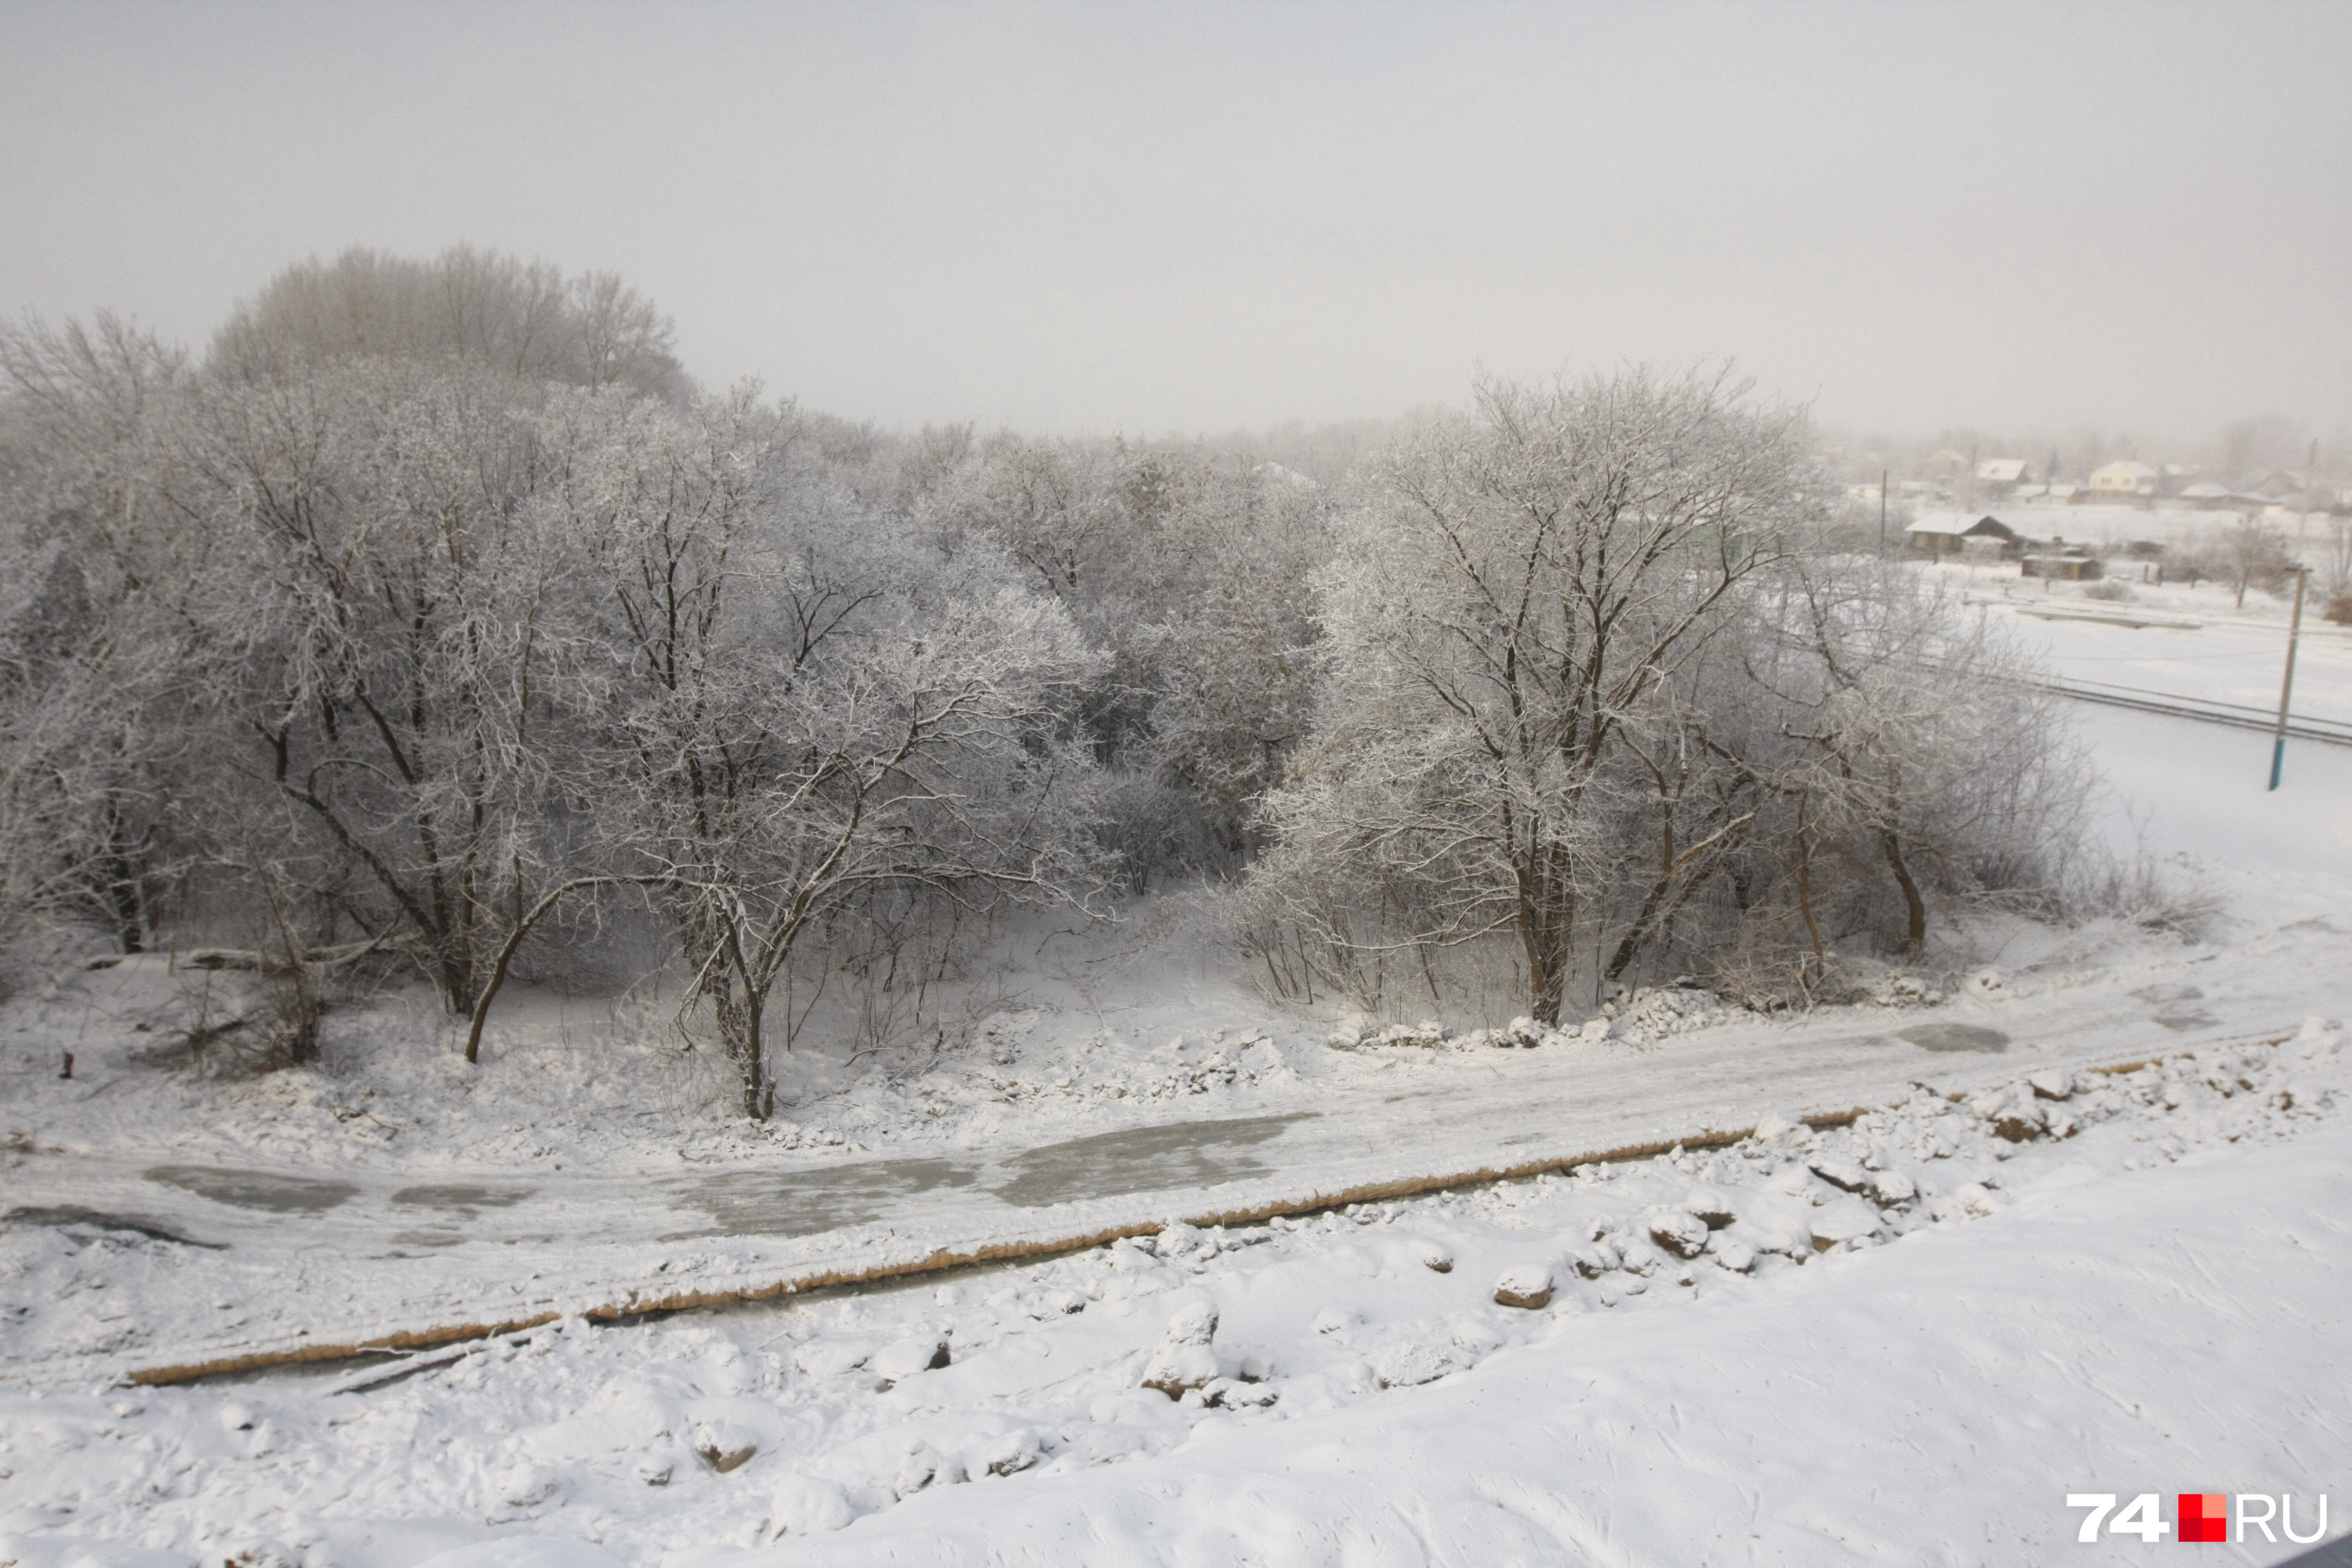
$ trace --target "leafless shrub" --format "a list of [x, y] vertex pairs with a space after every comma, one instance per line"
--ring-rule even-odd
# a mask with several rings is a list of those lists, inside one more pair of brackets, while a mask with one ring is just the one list
[[2105, 916], [2127, 921], [2146, 930], [2168, 933], [2187, 942], [2205, 940], [2227, 908], [2227, 896], [2208, 872], [2186, 858], [2158, 858], [2143, 850], [2127, 856], [2101, 855], [2080, 874], [2069, 900], [2069, 912], [2078, 918]]

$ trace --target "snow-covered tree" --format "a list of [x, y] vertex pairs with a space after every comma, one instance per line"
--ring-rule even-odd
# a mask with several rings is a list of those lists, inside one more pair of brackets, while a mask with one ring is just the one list
[[1778, 573], [1770, 621], [1744, 650], [1761, 700], [1771, 702], [1785, 747], [1771, 768], [1770, 787], [1796, 811], [1782, 829], [1793, 842], [1801, 910], [1817, 966], [1826, 943], [1819, 909], [1816, 862], [1826, 847], [1842, 858], [1846, 881], [1861, 889], [1887, 888], [1899, 899], [1899, 945], [1916, 952], [1928, 937], [1931, 893], [2054, 895], [2063, 882], [2067, 854], [2080, 836], [2090, 791], [2079, 745], [2069, 737], [2054, 697], [2033, 681], [2030, 658], [1984, 616], [1902, 566], [1858, 557], [1792, 558]]
[[666, 397], [684, 395], [687, 379], [673, 353], [674, 329], [666, 316], [614, 274], [594, 272], [572, 277], [553, 266], [459, 245], [426, 261], [354, 247], [327, 264], [312, 259], [287, 268], [237, 309], [215, 337], [210, 367], [233, 380], [268, 380], [300, 367], [341, 360], [396, 358], [461, 361], [528, 382], [555, 382], [596, 388], [611, 385]]
[[171, 807], [186, 777], [190, 655], [198, 629], [189, 612], [193, 582], [202, 575], [206, 542], [181, 528], [168, 493], [175, 422], [188, 388], [184, 356], [118, 319], [102, 315], [90, 326], [53, 330], [34, 322], [0, 331], [0, 944], [37, 915], [98, 920], [126, 952], [142, 950], [192, 847]]
[[280, 824], [272, 856], [246, 872], [289, 879], [305, 890], [325, 938], [338, 925], [412, 957], [454, 1013], [473, 1008], [489, 956], [538, 880], [563, 874], [560, 816], [577, 783], [572, 732], [588, 625], [580, 614], [582, 549], [537, 496], [562, 454], [543, 439], [538, 385], [462, 361], [356, 357], [212, 386], [203, 400], [183, 500], [195, 527], [218, 537], [206, 603], [225, 764], [215, 808], [233, 821], [262, 813]]
[[1327, 647], [1318, 733], [1267, 809], [1284, 839], [1282, 873], [1310, 887], [1349, 882], [1388, 910], [1387, 923], [1414, 942], [1455, 942], [1500, 930], [1514, 933], [1524, 958], [1530, 1011], [1545, 1022], [1559, 1020], [1612, 816], [1630, 738], [1662, 733], [1673, 679], [1727, 622], [1736, 594], [1810, 514], [1801, 422], [1796, 414], [1756, 405], [1722, 376], [1630, 372], [1549, 385], [1481, 383], [1474, 414], [1437, 421], [1389, 458], [1323, 587]]
[[1012, 889], [1048, 897], [1083, 890], [1091, 879], [1085, 807], [1094, 767], [1067, 740], [1072, 700], [1097, 668], [1060, 604], [975, 540], [950, 562], [909, 526], [877, 515], [775, 448], [779, 430], [744, 439], [765, 418], [739, 398], [608, 444], [602, 465], [568, 489], [574, 515], [598, 536], [609, 580], [605, 634], [619, 663], [613, 695], [625, 865], [657, 886], [677, 925], [712, 1025], [738, 1072], [744, 1113], [766, 1116], [774, 1097], [767, 1011], [772, 986], [825, 924], [860, 899], [918, 886], [968, 899]]

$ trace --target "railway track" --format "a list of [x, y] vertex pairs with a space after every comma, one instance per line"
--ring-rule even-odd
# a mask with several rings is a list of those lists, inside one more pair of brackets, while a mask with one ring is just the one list
[[[2104, 683], [2054, 678], [2031, 683], [2042, 689], [2077, 700], [2267, 733], [2276, 731], [2277, 713], [2250, 707]], [[2352, 722], [2291, 715], [2285, 731], [2290, 738], [2352, 747]]]

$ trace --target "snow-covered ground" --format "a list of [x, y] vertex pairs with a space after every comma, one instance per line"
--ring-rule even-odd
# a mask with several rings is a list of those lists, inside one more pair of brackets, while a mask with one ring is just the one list
[[[1111, 933], [1004, 932], [1011, 966], [938, 1052], [798, 1060], [788, 1115], [765, 1131], [727, 1119], [716, 1064], [674, 1048], [658, 997], [613, 1004], [524, 990], [494, 1019], [488, 1061], [466, 1070], [425, 997], [394, 994], [332, 1016], [321, 1068], [249, 1079], [191, 1073], [163, 1044], [205, 998], [160, 959], [91, 970], [68, 958], [1, 1007], [0, 1563], [39, 1568], [698, 1565], [764, 1552], [788, 1562], [1585, 1563], [2042, 1563], [2076, 1550], [2066, 1492], [2261, 1491], [2351, 1510], [2342, 1384], [2352, 1258], [2344, 1017], [2352, 1016], [2352, 749], [2298, 745], [2273, 795], [2262, 735], [2088, 706], [2075, 714], [2113, 785], [2103, 829], [2206, 879], [2223, 907], [2194, 942], [2113, 921], [2067, 931], [1989, 925], [1945, 952], [1947, 995], [1889, 974], [1880, 1004], [1782, 1020], [1728, 1015], [1696, 993], [1654, 993], [1603, 1027], [1520, 1049], [1482, 1035], [1328, 1046], [1334, 1018], [1284, 1016], [1203, 956], [1171, 903]], [[1599, 1151], [1762, 1124], [1740, 1143], [1263, 1223], [1176, 1226], [1059, 1256], [638, 1321], [583, 1313], [1249, 1213], [1423, 1178], [1567, 1163]], [[2247, 700], [2284, 614], [2252, 600], [2194, 630], [2013, 617], [2074, 678]], [[394, 1363], [327, 1364], [175, 1388], [126, 1385], [127, 1373], [412, 1331], [543, 1318], [534, 1327]], [[2352, 644], [2307, 642], [2300, 710], [2352, 719]], [[2277, 1563], [2297, 1548], [2255, 1542], [2213, 1560]], [[1870, 1114], [1812, 1132], [1796, 1116], [1859, 1105]]]
[[2218, 866], [2273, 868], [2300, 875], [2321, 876], [2352, 885], [2352, 746], [2290, 740], [2279, 791], [2267, 790], [2273, 740], [2260, 732], [2113, 707], [2075, 703], [2068, 716], [2093, 747], [2108, 784], [2100, 806], [2100, 828], [2108, 841], [2122, 846], [2142, 843], [2165, 854], [2193, 853]]
[[[2252, 590], [2241, 608], [2231, 587], [2211, 582], [2158, 586], [2136, 581], [2129, 562], [2116, 561], [2105, 589], [2128, 595], [2122, 602], [2089, 598], [2084, 591], [2103, 585], [2021, 579], [2015, 563], [1944, 564], [1924, 569], [1930, 577], [1996, 615], [2065, 679], [2129, 688], [2274, 712], [2280, 697], [2292, 602]], [[2352, 722], [2352, 629], [2326, 623], [2315, 595], [2307, 600], [2301, 629], [2293, 710], [2297, 715]]]
[[[2284, 1046], [2215, 1049], [2120, 1076], [2044, 1074], [1958, 1100], [1928, 1090], [1825, 1133], [1771, 1120], [1738, 1145], [1242, 1229], [1171, 1229], [1052, 1261], [908, 1287], [604, 1329], [577, 1319], [407, 1365], [153, 1391], [97, 1386], [0, 1394], [0, 1557], [34, 1568], [173, 1563], [420, 1565], [796, 1563], [2033, 1563], [2072, 1547], [2071, 1491], [2287, 1493], [2307, 1535], [2319, 1494], [2344, 1495], [2343, 1347], [2352, 1336], [2352, 1089], [2339, 1033], [2315, 1020]], [[2258, 1543], [2215, 1560], [2275, 1563], [2294, 1549]]]
[[996, 1013], [970, 1040], [897, 1083], [872, 1073], [764, 1136], [736, 1122], [645, 1118], [625, 1089], [662, 1068], [659, 1028], [627, 1019], [599, 1031], [509, 1030], [488, 1069], [472, 1074], [450, 1056], [425, 997], [348, 1017], [324, 1069], [238, 1080], [159, 1069], [138, 1024], [184, 1005], [163, 959], [64, 972], [6, 1011], [35, 1041], [74, 1040], [78, 1076], [60, 1080], [45, 1048], [19, 1047], [1, 1088], [15, 1142], [1, 1156], [15, 1224], [0, 1238], [0, 1299], [9, 1318], [8, 1369], [43, 1383], [297, 1354], [401, 1336], [821, 1283], [949, 1257], [997, 1256], [1187, 1218], [1265, 1214], [1444, 1177], [1568, 1163], [1600, 1152], [1752, 1125], [1763, 1105], [1810, 1114], [1899, 1100], [1921, 1079], [1965, 1092], [2042, 1067], [2073, 1069], [2291, 1034], [2305, 1016], [2340, 1011], [2346, 929], [2332, 879], [2281, 869], [2238, 878], [2242, 917], [2198, 944], [2111, 920], [2070, 931], [1995, 927], [1950, 995], [1888, 986], [1884, 1004], [1765, 1018], [1732, 1012], [1698, 992], [1654, 993], [1617, 1017], [1526, 1049], [1485, 1032], [1332, 1048], [1328, 1023], [1274, 1017], [1241, 993], [1133, 994], [1129, 1007], [1090, 1010], [1028, 971], [1032, 1005]]

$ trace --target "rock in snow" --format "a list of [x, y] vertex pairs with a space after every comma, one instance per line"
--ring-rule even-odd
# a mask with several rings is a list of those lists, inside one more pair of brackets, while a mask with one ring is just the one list
[[722, 1474], [731, 1472], [748, 1462], [757, 1451], [757, 1439], [746, 1428], [730, 1422], [713, 1422], [700, 1426], [696, 1433], [695, 1447], [697, 1454], [716, 1471]]
[[1644, 1216], [1644, 1226], [1650, 1237], [1662, 1247], [1682, 1259], [1696, 1258], [1705, 1248], [1710, 1231], [1709, 1222], [1692, 1213], [1664, 1208], [1650, 1210]]
[[1697, 1187], [1686, 1196], [1685, 1206], [1688, 1213], [1704, 1222], [1709, 1229], [1720, 1229], [1731, 1225], [1736, 1217], [1730, 1196], [1720, 1189], [1712, 1187]]
[[1874, 1173], [1872, 1188], [1877, 1198], [1883, 1203], [1891, 1205], [1909, 1202], [1917, 1196], [1916, 1185], [1910, 1177], [1897, 1171], [1883, 1171]]
[[961, 1467], [919, 1438], [908, 1442], [895, 1478], [894, 1488], [897, 1496], [902, 1500], [936, 1484], [957, 1484], [966, 1479]]
[[1849, 1159], [1834, 1156], [1822, 1156], [1809, 1162], [1811, 1169], [1823, 1180], [1846, 1192], [1859, 1194], [1870, 1191], [1874, 1185], [1872, 1174], [1856, 1163]]
[[1538, 1264], [1515, 1266], [1504, 1271], [1497, 1280], [1493, 1298], [1500, 1306], [1536, 1310], [1549, 1305], [1554, 1289], [1554, 1279], [1549, 1267]]
[[1882, 1225], [1880, 1215], [1870, 1205], [1853, 1199], [1838, 1199], [1814, 1212], [1809, 1220], [1815, 1250], [1825, 1250], [1835, 1245], [1874, 1234]]
[[1993, 1130], [1995, 1135], [2011, 1143], [2026, 1142], [2042, 1135], [2044, 1118], [2037, 1107], [2030, 1112], [2022, 1112], [2003, 1116], [1995, 1121]]
[[1744, 1273], [1753, 1269], [1756, 1259], [1756, 1251], [1746, 1243], [1718, 1237], [1709, 1249], [1716, 1261], [1721, 1268], [1736, 1272]]
[[2074, 1086], [2072, 1075], [2062, 1069], [2047, 1069], [2031, 1073], [2026, 1080], [2035, 1096], [2045, 1100], [2062, 1101], [2069, 1099], [2074, 1091]]
[[950, 1364], [950, 1352], [947, 1338], [933, 1332], [898, 1340], [875, 1352], [866, 1364], [875, 1373], [896, 1383], [922, 1371], [943, 1368]]
[[977, 1462], [988, 1475], [998, 1477], [1008, 1476], [1031, 1468], [1041, 1458], [1042, 1447], [1038, 1433], [1027, 1428], [1022, 1428], [1003, 1436], [983, 1448], [977, 1457]]

